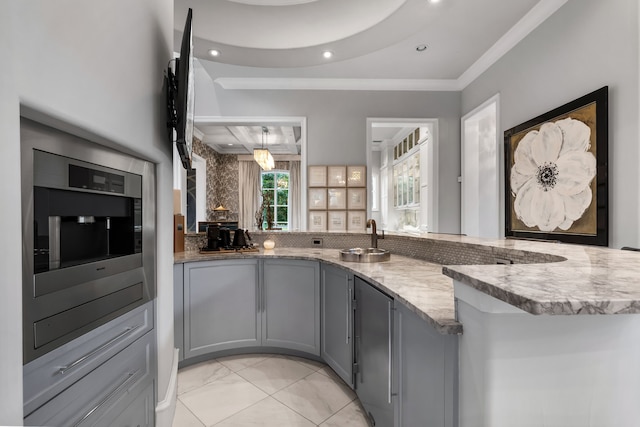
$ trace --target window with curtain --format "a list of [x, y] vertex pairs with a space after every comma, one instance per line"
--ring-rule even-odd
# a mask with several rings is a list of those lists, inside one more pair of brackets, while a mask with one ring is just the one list
[[272, 227], [284, 230], [290, 230], [290, 224], [289, 216], [290, 210], [290, 173], [286, 170], [272, 170], [261, 172], [261, 189], [263, 200], [268, 200], [268, 206], [264, 207], [263, 218], [263, 229], [268, 229], [267, 214], [269, 209], [273, 219], [273, 223]]

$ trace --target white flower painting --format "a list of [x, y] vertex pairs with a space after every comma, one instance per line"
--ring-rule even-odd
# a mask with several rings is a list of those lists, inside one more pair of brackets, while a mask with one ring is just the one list
[[570, 118], [566, 118], [555, 122], [546, 122], [537, 130], [528, 132], [520, 141], [514, 153], [514, 164], [511, 170], [510, 187], [514, 200], [513, 205], [516, 217], [528, 227], [537, 228], [541, 231], [550, 232], [558, 229], [567, 231], [576, 220], [580, 219], [593, 200], [591, 183], [597, 173], [596, 158], [590, 151], [591, 129], [582, 121]]

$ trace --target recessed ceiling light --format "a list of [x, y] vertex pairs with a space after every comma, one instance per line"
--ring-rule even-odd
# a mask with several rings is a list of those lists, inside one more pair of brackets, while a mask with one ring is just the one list
[[325, 59], [329, 59], [332, 58], [333, 54], [331, 51], [323, 51], [323, 53], [322, 54]]
[[235, 144], [231, 143], [226, 144], [229, 146], [233, 146]]
[[429, 0], [431, 4], [432, 3], [436, 4], [434, 3], [438, 3], [441, 1], [439, 0]]
[[423, 44], [416, 46], [416, 51], [421, 52], [427, 50], [428, 46], [429, 45]]
[[212, 49], [207, 52], [211, 55], [211, 56], [216, 57], [220, 55], [220, 51], [216, 49]]

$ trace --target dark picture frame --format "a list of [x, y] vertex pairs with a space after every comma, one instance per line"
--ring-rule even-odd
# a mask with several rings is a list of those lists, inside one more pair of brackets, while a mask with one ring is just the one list
[[603, 246], [608, 246], [608, 85], [503, 132], [504, 133], [505, 163], [505, 238], [519, 238]]

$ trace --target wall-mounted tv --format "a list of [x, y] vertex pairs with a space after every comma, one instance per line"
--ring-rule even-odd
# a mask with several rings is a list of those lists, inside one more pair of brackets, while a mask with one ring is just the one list
[[193, 62], [192, 21], [192, 9], [189, 8], [181, 42], [180, 57], [176, 59], [174, 69], [169, 65], [166, 76], [168, 120], [168, 126], [172, 141], [174, 133], [170, 131], [175, 129], [176, 139], [176, 146], [184, 168], [190, 171], [193, 135], [194, 101], [195, 100]]

